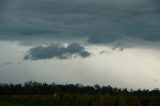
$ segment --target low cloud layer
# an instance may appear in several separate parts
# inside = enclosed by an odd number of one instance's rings
[[[85,50],[85,48],[77,43],[72,43],[67,46],[65,46],[53,45],[54,44],[47,46],[40,46],[33,48],[30,49],[26,55],[25,54],[24,60],[33,60],[48,59],[54,58],[59,59],[67,59],[73,57],[79,56],[83,58],[90,56],[90,53],[89,52]]]
[[[0,19],[1,24],[0,25],[0,40],[16,40],[22,42],[20,43],[32,44],[33,42],[38,42],[43,39],[50,40],[54,40],[58,38],[63,40],[84,39],[89,43],[94,44],[105,44],[112,43],[119,40],[128,38],[131,39],[139,39],[144,40],[150,42],[160,42],[160,8],[159,9],[160,2],[157,0],[67,0],[67,4],[65,0],[38,0],[40,1],[34,0],[15,0],[13,1],[9,0],[5,0],[11,2],[5,2],[2,0],[4,5],[2,6],[0,11],[4,13]],[[31,39],[33,39],[32,43],[30,43]],[[44,41],[40,42],[43,43]]]

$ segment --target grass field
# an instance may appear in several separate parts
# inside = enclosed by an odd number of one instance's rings
[[[160,97],[144,97],[128,96],[130,97],[124,96],[112,96],[105,94],[107,95],[90,95],[72,94],[60,94],[56,96],[49,95],[51,96],[43,95],[39,95],[21,96],[0,96],[0,106],[160,106]]]
[[[57,99],[53,96],[37,95],[31,95],[33,96],[29,95],[31,96],[0,96],[0,106],[65,106],[65,104],[62,104],[60,101],[56,100]]]
[[[63,105],[60,103],[49,104],[35,103],[25,103],[27,102],[22,103],[10,102],[2,102],[1,104],[0,102],[0,106],[66,106],[64,105]]]

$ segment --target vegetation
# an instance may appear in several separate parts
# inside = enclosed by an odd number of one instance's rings
[[[113,88],[110,86],[101,86],[97,85],[93,86],[84,86],[80,84],[72,84],[60,85],[52,83],[53,84],[40,83],[30,81],[26,83],[22,85],[23,84],[0,84],[0,106],[160,106],[160,93],[159,89],[151,90],[132,90]]]

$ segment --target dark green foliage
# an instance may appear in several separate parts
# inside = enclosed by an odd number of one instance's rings
[[[160,106],[160,93],[159,89],[149,90],[132,90],[113,88],[110,86],[101,86],[97,85],[93,86],[84,86],[80,84],[72,84],[60,85],[52,83],[52,84],[34,82],[30,81],[26,83],[22,85],[23,84],[0,84],[0,106]]]
[[[72,84],[60,85],[52,83],[53,84],[41,83],[29,81],[22,85],[23,84],[4,84],[0,83],[0,95],[33,95],[37,94],[40,95],[54,95],[52,94],[62,92],[67,93],[71,93],[90,94],[105,94],[107,93],[111,95],[134,96],[140,96],[138,97],[147,96],[160,96],[160,92],[159,89],[149,90],[143,89],[145,90],[127,90],[126,88],[122,89],[114,88],[110,86],[101,86],[97,85],[93,86],[84,86],[80,84]]]

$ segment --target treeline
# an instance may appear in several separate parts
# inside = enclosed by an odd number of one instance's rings
[[[36,95],[34,94],[43,95],[53,95],[57,93],[65,93],[76,94],[74,93],[83,94],[94,94],[92,95],[99,94],[107,94],[115,96],[113,95],[136,96],[160,96],[160,90],[158,89],[150,90],[146,89],[140,90],[142,89],[136,90],[129,90],[126,88],[122,89],[116,88],[114,88],[110,86],[101,86],[97,85],[91,86],[84,86],[81,84],[69,84],[63,85],[52,83],[53,84],[41,83],[30,81],[23,84],[8,84],[0,83],[0,95]]]

